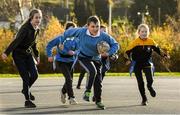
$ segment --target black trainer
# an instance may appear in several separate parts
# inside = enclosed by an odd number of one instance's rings
[[[149,89],[150,94],[152,97],[156,97],[156,93],[154,89],[152,88]]]
[[[92,99],[93,102],[97,101],[96,100],[95,96],[93,96]]]
[[[81,89],[81,87],[77,85],[76,89],[77,87],[77,89]]]
[[[147,105],[147,101],[142,101],[141,105],[144,106],[146,106]]]
[[[147,104],[147,99],[146,95],[144,96],[143,97],[141,104],[142,106],[146,106]]]
[[[29,100],[27,101],[25,101],[25,105],[23,105],[27,108],[35,108],[36,106],[34,103]]]
[[[35,100],[35,96],[32,95],[30,91],[30,98],[33,102]],[[24,94],[24,90],[20,91],[23,93],[21,94]]]

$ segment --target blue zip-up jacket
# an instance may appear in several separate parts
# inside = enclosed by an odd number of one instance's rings
[[[78,37],[79,41],[79,48],[80,52],[81,52],[86,55],[87,56],[85,56],[80,53],[79,55],[80,57],[84,57],[89,56],[94,58],[91,59],[96,60],[100,60],[100,56],[97,50],[97,43],[99,43],[101,41],[106,41],[110,46],[110,50],[108,51],[109,55],[110,56],[117,52],[119,49],[119,45],[118,43],[114,38],[107,34],[103,32],[100,32],[99,36],[94,37],[87,34],[87,30],[89,30],[85,27],[83,28],[75,28],[69,29],[64,32],[64,38],[73,37]]]
[[[57,61],[66,62],[73,62],[75,58],[75,56],[69,56],[68,53],[69,50],[74,50],[72,51],[78,52],[78,41],[79,43],[78,39],[74,39],[74,37],[70,37],[66,38],[66,40],[62,42],[60,41],[64,40],[63,36],[61,35],[54,38],[54,39],[47,44],[46,48],[46,52],[48,57],[52,57],[52,48],[56,46],[56,49],[57,53],[55,57],[56,62]],[[61,50],[58,48],[60,43],[62,43],[64,45],[64,49],[62,50]]]

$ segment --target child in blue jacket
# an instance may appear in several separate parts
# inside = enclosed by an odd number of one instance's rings
[[[51,62],[53,61],[53,57],[52,52],[53,47],[57,47],[57,53],[55,57],[56,63],[58,65],[62,72],[65,78],[65,82],[61,91],[61,101],[62,103],[66,103],[66,92],[68,95],[69,103],[72,104],[77,104],[77,102],[76,102],[72,86],[73,78],[73,71],[71,70],[75,57],[78,47],[78,39],[75,39],[75,37],[67,37],[65,41],[61,42],[63,38],[65,37],[61,35],[59,36],[58,36],[48,43],[47,47],[46,48],[48,59],[49,62]],[[70,28],[73,28],[77,26],[72,22],[68,22],[66,25],[66,30]],[[59,48],[62,47],[63,45],[63,48]]]
[[[102,81],[104,77],[106,72],[110,69],[110,62],[109,58],[112,60],[117,60],[118,56],[119,55],[115,54],[114,55],[108,58],[109,57],[105,57],[101,59],[102,65]],[[86,72],[85,69],[82,69],[80,73],[79,80],[78,78],[78,83],[76,88],[79,89],[80,89],[81,83],[83,79]],[[100,29],[102,32],[106,32],[107,34],[108,31],[106,26],[105,25],[101,25],[100,28]]]
[[[79,28],[73,28],[65,31],[64,34],[64,39],[68,38],[69,37],[78,37],[79,41],[79,52],[80,50],[79,57],[79,61],[82,67],[85,69],[89,76],[88,75],[88,80],[86,85],[86,89],[84,93],[83,99],[86,101],[90,101],[89,98],[90,98],[91,90],[92,86],[94,86],[94,95],[96,99],[96,103],[97,107],[101,109],[105,109],[105,107],[101,100],[102,86],[101,81],[102,83],[101,68],[102,66],[101,61],[101,57],[107,57],[112,55],[118,51],[119,47],[118,41],[117,43],[114,38],[113,38],[109,35],[105,33],[100,31],[100,22],[97,16],[90,16],[87,21],[87,27]],[[100,55],[97,50],[97,44],[102,41],[106,41],[110,46],[110,50]]]

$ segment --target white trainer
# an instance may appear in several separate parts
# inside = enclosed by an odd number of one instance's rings
[[[69,104],[74,105],[78,104],[76,100],[74,99],[76,98],[70,98],[69,100]]]

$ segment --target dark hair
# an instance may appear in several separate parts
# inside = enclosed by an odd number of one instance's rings
[[[71,27],[76,27],[76,24],[74,22],[70,21],[69,20],[66,24],[65,29],[66,30]]]
[[[40,9],[33,9],[30,11],[29,18],[28,20],[31,21],[36,13],[39,13],[42,17],[42,13]]]
[[[88,25],[92,22],[96,24],[96,23],[100,23],[99,18],[96,16],[90,16],[87,20],[87,25]]]
[[[33,18],[36,13],[39,13],[42,17],[42,13],[40,9],[33,9],[30,11],[29,18],[22,23],[20,28],[24,25],[29,24],[27,23],[31,23],[30,22]]]

